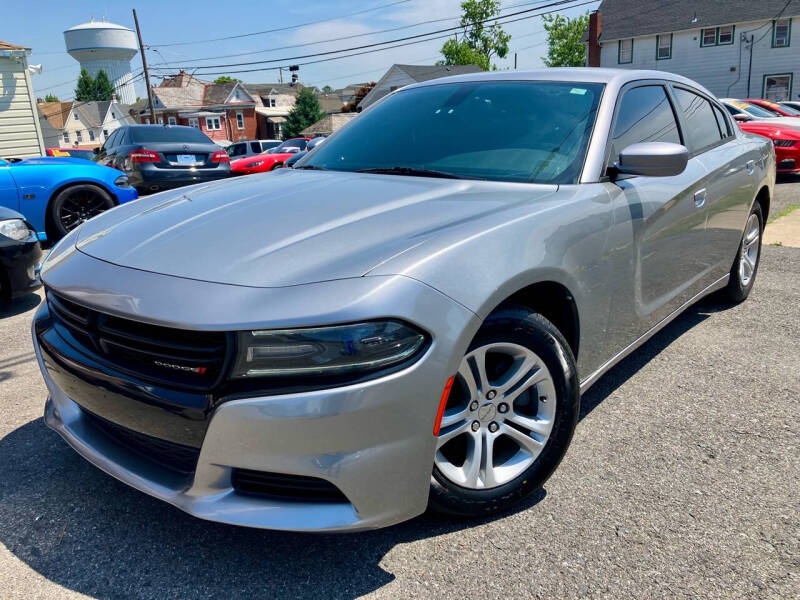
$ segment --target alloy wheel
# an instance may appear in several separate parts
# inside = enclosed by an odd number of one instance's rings
[[[553,378],[543,361],[527,347],[511,343],[494,343],[481,346],[469,352],[461,362],[441,423],[434,464],[450,482],[471,489],[488,489],[508,483],[529,468],[545,447],[553,427],[557,400]]]
[[[760,245],[760,222],[757,214],[753,213],[749,217],[746,225],[741,247],[739,265],[739,274],[741,285],[746,288],[754,275],[758,258]]]
[[[78,190],[65,199],[59,210],[58,218],[64,230],[70,231],[90,219],[108,209],[108,205],[105,199],[98,194],[89,190]]]

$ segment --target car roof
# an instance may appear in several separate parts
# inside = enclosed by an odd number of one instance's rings
[[[625,69],[586,67],[560,67],[523,71],[496,71],[464,74],[436,79],[411,85],[404,89],[449,83],[476,81],[551,81],[613,84],[620,87],[632,81],[657,79],[681,83],[698,89],[713,97],[711,93],[698,83],[680,75],[663,71],[653,70]]]

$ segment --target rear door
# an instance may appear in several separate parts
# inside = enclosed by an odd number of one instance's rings
[[[631,282],[632,290],[620,290],[621,304],[615,314],[617,331],[627,331],[631,341],[673,312],[702,288],[704,276],[710,266],[703,254],[706,212],[702,194],[707,174],[705,167],[697,157],[690,155],[687,167],[682,174],[666,177],[622,176],[613,181],[619,193],[615,201],[616,221],[628,221],[631,228],[630,265],[626,280]],[[618,102],[611,137],[608,165],[614,165],[621,150],[631,144],[642,142],[658,142],[685,143],[684,133],[680,130],[675,107],[665,84],[658,82],[637,83],[624,89]],[[629,297],[631,306],[621,306]]]
[[[720,141],[698,155],[709,173],[707,200],[707,221],[706,225],[707,243],[705,251],[711,267],[710,281],[719,279],[729,272],[735,258],[744,225],[757,190],[756,186],[763,176],[763,166],[759,152],[751,148],[734,134],[736,130],[727,113],[712,99],[710,104],[717,123]],[[679,104],[689,104],[695,99],[702,96],[691,90],[675,86],[674,92]],[[710,101],[703,98],[704,103]]]

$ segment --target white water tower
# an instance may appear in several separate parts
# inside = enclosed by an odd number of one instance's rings
[[[129,28],[109,22],[92,20],[68,29],[64,33],[67,52],[74,58],[95,78],[99,70],[105,70],[114,86],[119,101],[126,104],[134,104],[136,97],[132,77],[130,61],[137,53],[138,47],[135,33]]]

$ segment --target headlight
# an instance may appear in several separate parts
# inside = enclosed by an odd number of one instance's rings
[[[115,186],[122,188],[126,188],[130,187],[130,185],[128,177],[124,175],[117,177],[114,182]]]
[[[411,326],[395,321],[380,321],[328,327],[240,332],[238,336],[238,354],[233,373],[233,377],[305,376],[335,375],[376,371],[405,362],[419,352],[425,344],[426,336]]]
[[[32,235],[32,231],[28,227],[21,219],[0,220],[0,235],[4,236],[17,241],[21,241],[26,239]]]
[[[264,164],[264,161],[257,161],[249,164],[247,167],[256,167],[261,165]]]

